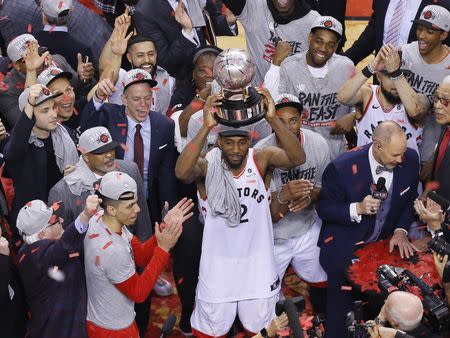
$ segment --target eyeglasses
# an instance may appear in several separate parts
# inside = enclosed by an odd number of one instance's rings
[[[449,104],[450,100],[442,97],[440,97],[436,95],[435,96],[434,94],[433,101],[435,104],[439,101],[444,107],[447,107]]]

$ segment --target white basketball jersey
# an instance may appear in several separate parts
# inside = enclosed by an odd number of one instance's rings
[[[212,215],[209,205],[204,228],[199,278],[197,289],[197,296],[200,300],[211,303],[231,302],[249,299],[266,298],[274,296],[279,290],[280,280],[275,269],[273,236],[272,223],[270,213],[270,193],[266,188],[259,169],[254,158],[254,150],[250,147],[245,167],[239,175],[234,177],[234,182],[238,192],[241,205],[241,223],[236,226],[230,226],[227,220],[220,216]]]
[[[358,140],[357,142],[357,146],[362,146],[372,142],[372,135],[374,130],[378,124],[384,121],[395,121],[401,126],[407,137],[407,146],[417,151],[418,153],[418,146],[421,142],[423,128],[417,127],[411,123],[405,109],[403,104],[397,104],[389,111],[384,111],[379,101],[378,96],[381,89],[378,85],[371,85],[372,93],[371,97],[363,113],[363,117],[358,121],[356,123]]]

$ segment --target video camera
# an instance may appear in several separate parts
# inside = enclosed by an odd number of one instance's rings
[[[363,302],[359,300],[354,302],[354,311],[349,312],[346,317],[346,325],[349,338],[365,338],[370,337],[370,335],[367,328],[372,327],[372,323],[368,323],[364,322],[363,313]]]
[[[381,291],[386,295],[398,290],[404,291],[412,293],[413,288],[417,288],[417,289],[422,297],[422,302],[424,309],[424,320],[437,332],[439,332],[447,329],[449,322],[449,311],[444,301],[435,293],[433,288],[428,285],[413,273],[406,269],[386,265],[382,265],[377,268],[378,281],[378,285]]]

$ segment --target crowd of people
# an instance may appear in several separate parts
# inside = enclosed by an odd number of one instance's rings
[[[450,26],[450,3],[446,0],[374,0],[368,26],[350,48],[344,50],[346,1],[285,0],[0,0],[0,175],[0,336],[5,338],[100,337],[145,337],[149,324],[152,295],[164,296],[173,293],[171,284],[159,275],[171,264],[182,312],[177,326],[184,336],[229,337],[236,327],[250,337],[273,337],[288,324],[287,314],[276,315],[276,303],[283,298],[283,279],[289,266],[307,284],[312,313],[323,322],[324,330],[316,332],[318,337],[343,338],[348,336],[347,314],[353,310],[356,293],[348,285],[347,271],[361,245],[387,240],[390,253],[409,260],[419,250],[413,241],[441,235],[450,239],[448,229],[441,229],[447,210],[426,197],[433,190],[444,200],[450,200],[450,50],[448,46]],[[244,29],[248,51],[256,70],[252,85],[262,102],[264,118],[239,128],[219,124],[224,98],[214,69],[216,58],[227,53],[217,46],[216,36],[238,36],[238,21]],[[394,291],[386,299],[375,320],[367,323],[367,334],[373,337],[439,337],[423,319],[424,310],[421,300],[413,293]],[[447,255],[434,253],[435,271],[440,276],[443,297],[450,294],[450,266]],[[369,64],[361,60],[375,52]]]

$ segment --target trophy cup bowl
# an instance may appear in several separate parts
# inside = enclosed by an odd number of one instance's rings
[[[222,104],[219,108],[220,114],[214,114],[218,123],[236,128],[252,124],[262,119],[265,115],[264,106],[261,93],[260,95],[255,88],[251,86],[256,70],[256,66],[247,51],[240,49],[229,49],[220,53],[215,60],[213,73],[215,79],[220,86],[223,96]]]

